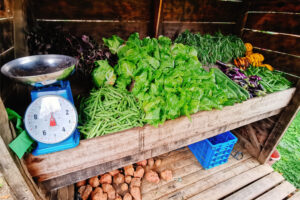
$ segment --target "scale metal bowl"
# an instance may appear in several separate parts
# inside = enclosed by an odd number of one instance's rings
[[[62,55],[51,54],[47,55],[38,55],[23,57],[13,60],[9,62],[2,66],[1,71],[4,75],[16,81],[31,85],[35,87],[40,87],[52,84],[60,80],[62,80],[69,76],[74,70],[75,66],[78,62],[75,58],[68,56]]]

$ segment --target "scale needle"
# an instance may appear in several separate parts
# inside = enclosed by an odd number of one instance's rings
[[[56,126],[56,122],[53,116],[53,113],[51,113],[50,124],[50,126]]]

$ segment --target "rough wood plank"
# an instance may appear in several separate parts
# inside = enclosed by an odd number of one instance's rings
[[[144,200],[149,200],[158,199],[163,200],[170,199],[174,200],[181,199],[185,199],[190,196],[208,188],[214,185],[218,182],[221,182],[225,180],[238,174],[248,170],[258,165],[258,162],[251,159],[245,158],[238,161],[233,158],[230,158],[229,162],[225,164],[209,170],[203,170],[200,164],[198,162],[198,171],[187,173],[189,174],[184,174],[176,179],[171,181],[148,192],[142,195]]]
[[[92,22],[94,21],[88,22],[83,21],[73,22],[55,22],[39,21],[38,23],[42,24],[46,24],[50,27],[62,26],[63,30],[70,32],[75,35],[79,35],[79,36],[84,34],[92,36],[96,40],[101,43],[103,37],[110,37],[115,34],[126,40],[130,34],[135,32],[139,32],[141,38],[149,36],[153,33],[152,28],[153,28],[153,24],[149,22],[136,22],[132,21],[126,22],[128,21],[120,22]]]
[[[0,120],[1,118],[0,125],[1,134],[0,141],[0,148],[1,162],[0,169],[3,174],[13,193],[17,199],[29,200],[34,199],[35,199],[35,197],[31,191],[19,170],[14,161],[12,157],[11,151],[9,149],[7,141],[8,137],[11,133],[9,125],[9,123],[6,111],[1,99],[0,97]],[[4,135],[6,139],[4,141],[3,139]]]
[[[255,199],[258,200],[281,200],[288,196],[288,195],[296,190],[296,189],[293,185],[286,181],[285,181],[273,189],[268,192],[257,198]]]
[[[74,188],[74,184],[70,185],[66,187],[64,187],[58,190],[57,193],[57,200],[74,200],[74,195],[75,191]]]
[[[296,192],[294,195],[293,193],[293,197],[292,195],[288,200],[299,200],[300,198],[300,191]]]
[[[0,54],[12,47],[13,47],[14,42],[13,41],[13,19],[9,19],[5,20],[0,20]]]
[[[49,19],[87,19],[110,20],[120,20],[124,21],[129,20],[151,20],[153,16],[153,1],[143,0],[136,1],[134,0],[112,1],[110,0],[92,0],[76,1],[70,0],[50,1],[52,0],[37,1],[31,0],[32,5],[32,9],[36,18]]]
[[[295,94],[292,99],[290,104],[284,110],[281,114],[279,119],[272,130],[258,158],[258,159],[261,163],[265,163],[267,161],[277,145],[283,136],[285,132],[294,118],[298,112],[300,107],[300,80],[298,80],[298,81]]]
[[[236,176],[221,183],[217,184],[217,185],[206,190],[188,199],[193,200],[200,200],[198,199],[212,200],[219,199],[231,193],[248,184],[272,172],[273,170],[270,166],[266,165],[260,165],[256,167]]]
[[[28,52],[27,41],[25,37],[25,32],[27,24],[26,17],[26,9],[25,11],[26,5],[26,0],[20,0],[18,1],[14,1],[14,40],[15,56],[16,58],[25,56],[29,55]]]
[[[280,34],[269,34],[255,31],[251,30],[244,30],[243,34],[243,38],[242,36],[244,42],[249,42],[254,46],[261,48],[268,49],[275,51],[277,51],[299,56],[300,54],[300,36],[296,36]]]
[[[235,24],[236,23],[209,23],[193,22],[195,23],[189,22],[178,22],[180,21],[170,22],[162,21],[161,28],[161,34],[171,38],[174,39],[182,32],[186,30],[190,30],[191,32],[195,33],[199,32],[203,34],[208,33],[213,34],[219,31],[224,34],[229,34],[234,32]]]
[[[239,13],[237,12],[243,4],[241,2],[221,1],[212,1],[202,0],[198,1],[194,0],[165,0],[163,8],[163,17],[164,21],[189,21],[187,22],[196,21],[202,21],[213,22],[211,21],[220,22],[231,22],[236,20]]]
[[[260,30],[278,32],[283,33],[296,34],[300,35],[300,15],[298,14],[277,13],[249,13],[248,16],[247,22],[245,26],[245,28]]]
[[[248,140],[239,133],[239,131],[233,131],[233,132],[238,138],[239,142],[253,157],[258,158],[260,151],[258,151],[258,149],[253,146]]]
[[[256,138],[256,133],[252,126],[251,125],[247,125],[246,127],[249,138],[253,146],[260,152],[261,150],[261,146],[259,142],[258,141],[257,136]]]
[[[292,56],[293,55],[283,54],[266,50],[260,49],[255,48],[254,50],[255,52],[263,54],[263,55],[265,58],[264,64],[265,63],[271,64],[276,70],[277,70],[292,74],[299,76],[300,76],[300,57]]]
[[[242,189],[238,191],[223,200],[242,200],[240,199],[246,200],[250,200],[255,198],[267,191],[278,184],[284,180],[283,176],[276,172],[274,172],[270,174]]]
[[[271,0],[273,1],[267,0],[252,0],[251,6],[249,10],[260,11],[268,11],[287,12],[300,12],[300,1],[298,0]]]

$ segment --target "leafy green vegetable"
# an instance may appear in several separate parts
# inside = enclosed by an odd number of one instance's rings
[[[115,54],[117,53],[119,48],[124,42],[124,40],[123,40],[119,37],[115,35],[112,36],[112,37],[108,39],[104,38],[103,39],[104,44],[110,48],[108,49],[112,52],[111,53]]]
[[[103,86],[104,84],[113,85],[115,85],[114,84],[116,80],[116,76],[114,72],[114,69],[109,65],[107,60],[99,60],[95,62],[95,64],[97,67],[93,70],[92,74],[93,80],[96,86],[99,87]]]
[[[249,76],[253,76],[253,75],[261,77],[261,79],[259,82],[266,90],[269,94],[270,93],[287,89],[291,87],[292,85],[292,83],[285,78],[283,73],[281,72],[275,71],[271,71],[264,67],[256,67],[250,66],[245,72],[246,75]]]
[[[97,89],[92,90],[88,98],[83,99],[80,105],[80,110],[79,121],[81,125],[78,128],[80,132],[84,134],[85,138],[90,138],[124,130],[129,129],[134,127],[143,126],[142,117],[143,119],[143,113],[141,108],[139,104],[134,97],[134,96],[127,91],[122,89],[118,89],[108,85],[105,86],[96,90]]]
[[[222,109],[223,105],[230,105],[247,99],[250,94],[246,94],[220,71],[217,69],[212,69],[208,72],[202,68],[197,56],[196,48],[179,43],[172,44],[171,39],[160,35],[159,39],[146,37],[140,41],[138,33],[134,33],[129,37],[127,42],[119,49],[117,53],[119,61],[115,69],[118,75],[116,85],[119,88],[124,89],[133,83],[132,93],[138,100],[141,104],[142,109],[145,113],[144,122],[154,125],[162,124],[166,119],[174,119],[182,115],[190,116],[200,110]]]
[[[244,55],[246,50],[244,44],[242,40],[236,36],[232,35],[225,36],[220,33],[216,33],[215,35],[208,35],[210,34],[201,35],[200,33],[194,34],[187,30],[180,34],[175,40],[176,43],[181,43],[187,45],[193,46],[197,50],[198,56],[200,62],[206,65],[211,64],[215,64],[217,60],[224,62],[228,62],[232,60],[232,58],[240,57]]]

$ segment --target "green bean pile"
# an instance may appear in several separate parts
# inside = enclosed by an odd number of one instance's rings
[[[91,138],[132,128],[134,127],[143,126],[143,113],[138,102],[136,100],[134,96],[128,92],[121,89],[110,87],[112,86],[106,86],[99,89],[93,89],[91,92],[89,97],[85,98],[81,101],[80,107],[79,122],[82,125],[78,127],[80,132],[84,134],[85,138]]]

